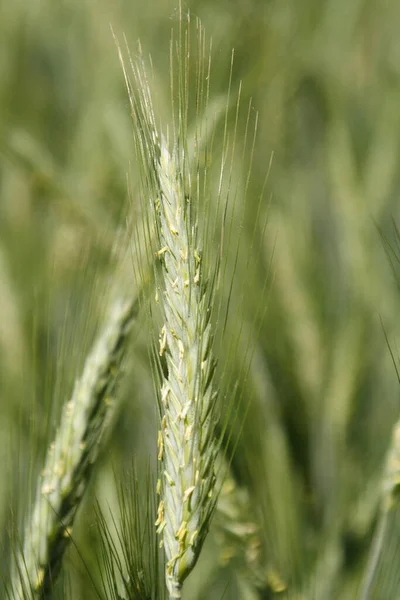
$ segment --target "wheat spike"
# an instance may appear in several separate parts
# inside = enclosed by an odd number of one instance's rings
[[[81,377],[76,381],[70,401],[65,404],[57,433],[48,450],[43,470],[39,478],[35,502],[27,523],[21,550],[16,554],[12,577],[12,599],[17,600],[31,600],[50,597],[51,589],[61,565],[62,558],[70,538],[76,512],[85,491],[90,473],[98,455],[104,435],[107,430],[115,408],[115,392],[127,346],[127,338],[133,318],[137,311],[137,302],[130,300],[116,300],[112,306],[104,327],[86,360]]]
[[[166,359],[167,371],[160,384],[161,426],[158,437],[158,456],[161,467],[159,486],[160,498],[156,525],[164,546],[166,559],[166,580],[170,598],[181,598],[183,582],[193,568],[200,554],[216,499],[214,464],[219,448],[214,433],[217,405],[213,381],[215,366],[212,351],[211,316],[212,284],[205,279],[199,245],[195,203],[191,193],[199,181],[190,182],[190,167],[185,149],[186,131],[184,120],[186,98],[179,97],[179,134],[174,130],[172,149],[166,136],[158,134],[150,92],[143,64],[131,62],[135,85],[131,86],[120,51],[120,55],[135,121],[135,139],[139,162],[142,168],[142,186],[143,196],[151,199],[148,219],[156,224],[158,246],[156,254],[161,262],[161,279],[158,283],[162,290],[161,298],[164,322],[160,335],[159,355]]]
[[[211,330],[208,301],[202,277],[201,259],[194,240],[194,232],[189,221],[189,206],[184,192],[180,174],[177,170],[178,158],[168,152],[165,140],[162,140],[159,166],[160,190],[160,201],[157,205],[157,217],[159,221],[164,283],[163,300],[165,321],[160,338],[160,355],[165,354],[169,373],[164,379],[161,389],[163,416],[159,440],[159,457],[162,462],[163,476],[163,488],[159,511],[158,530],[162,532],[167,561],[167,581],[171,596],[180,598],[180,586],[196,562],[207,530],[210,513],[214,501],[213,496],[215,477],[213,466],[215,461],[217,446],[213,436],[215,396],[212,385],[214,362],[211,351]]]

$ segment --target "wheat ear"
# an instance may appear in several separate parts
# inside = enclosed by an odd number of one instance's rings
[[[213,492],[215,484],[214,464],[217,450],[217,445],[213,433],[215,422],[215,396],[212,385],[214,362],[211,351],[211,329],[209,314],[208,298],[202,277],[200,255],[196,248],[194,232],[189,222],[189,203],[184,193],[181,173],[177,172],[178,157],[170,154],[163,139],[158,170],[160,181],[160,201],[157,205],[156,216],[159,221],[164,283],[163,301],[165,322],[160,337],[160,355],[165,354],[169,372],[162,382],[161,393],[163,412],[162,425],[159,437],[159,458],[162,462],[163,472],[162,496],[157,523],[159,532],[162,532],[167,560],[167,582],[171,597],[179,598],[182,582],[193,568],[201,549],[207,529],[213,502]]]
[[[58,431],[48,450],[43,471],[39,478],[35,502],[26,527],[22,547],[16,556],[12,576],[11,596],[15,600],[48,598],[53,584],[61,565],[63,555],[70,538],[75,514],[85,491],[91,470],[100,450],[102,440],[113,414],[116,386],[121,370],[121,364],[126,352],[128,331],[138,307],[137,301],[127,300],[116,300],[100,334],[86,360],[81,377],[76,381],[70,401],[64,406]]]
[[[210,317],[211,312],[212,284],[206,281],[202,269],[202,261],[197,239],[197,224],[192,193],[200,181],[194,176],[195,183],[190,185],[189,167],[184,145],[186,139],[185,116],[185,98],[179,97],[179,133],[174,130],[174,142],[171,150],[166,138],[157,131],[150,93],[143,65],[131,63],[136,87],[131,86],[120,54],[135,120],[135,138],[139,161],[142,168],[143,196],[151,199],[150,217],[156,224],[158,249],[156,253],[161,262],[161,296],[164,324],[161,331],[159,353],[166,361],[167,373],[161,376],[160,391],[161,427],[158,437],[158,456],[161,466],[159,485],[160,500],[156,525],[164,546],[166,559],[166,581],[170,598],[181,598],[183,582],[193,568],[200,554],[216,499],[214,464],[218,451],[218,444],[214,432],[217,415],[216,393],[213,389],[213,377],[215,366],[211,348],[212,344]]]

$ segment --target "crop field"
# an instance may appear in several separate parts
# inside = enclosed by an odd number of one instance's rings
[[[133,0],[0,0],[0,600],[398,600],[400,593],[400,5],[397,0],[207,0],[137,2]]]

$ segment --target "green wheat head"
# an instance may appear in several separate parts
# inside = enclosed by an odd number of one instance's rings
[[[214,381],[215,363],[212,352],[211,308],[213,300],[213,284],[203,271],[202,250],[198,236],[197,212],[201,209],[196,200],[196,189],[200,184],[200,178],[190,179],[191,167],[187,153],[186,140],[185,105],[181,98],[179,109],[179,126],[172,133],[171,140],[158,132],[150,92],[143,65],[132,65],[135,87],[133,92],[125,69],[134,120],[136,145],[140,163],[145,169],[143,196],[150,198],[149,219],[154,222],[158,247],[156,254],[161,263],[161,280],[157,281],[164,322],[159,337],[159,356],[166,361],[166,374],[162,376],[159,392],[161,426],[158,436],[158,458],[160,462],[160,478],[158,484],[160,499],[156,524],[166,554],[166,580],[171,598],[180,598],[182,583],[195,566],[207,533],[216,498],[214,467],[219,450],[215,429],[218,419],[218,399]]]

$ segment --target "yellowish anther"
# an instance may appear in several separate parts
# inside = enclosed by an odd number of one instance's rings
[[[161,493],[161,489],[162,483],[161,485],[161,480],[159,477],[157,480],[156,491],[157,495],[160,495]]]
[[[180,556],[176,556],[168,562],[167,567],[167,575],[171,576],[173,572],[174,566],[179,557]]]
[[[168,247],[166,246],[165,246],[156,252],[156,256],[159,258],[168,251]]]
[[[165,470],[164,473],[165,479],[166,477],[167,482],[171,487],[176,485],[173,479],[169,473]]]
[[[164,325],[161,330],[159,341],[160,345],[159,355],[162,356],[163,356],[165,350],[167,345],[167,333],[166,326]]]
[[[180,360],[183,360],[185,351],[183,343],[181,340],[178,340],[179,356]]]
[[[267,574],[267,580],[269,585],[273,592],[277,593],[281,593],[287,590],[287,584],[282,580],[280,575],[278,571],[272,567],[269,567]]]
[[[63,532],[63,536],[66,538],[70,538],[72,534],[72,527],[70,526],[68,527],[66,527]]]
[[[48,484],[44,484],[41,489],[41,493],[44,495],[48,495],[55,490],[55,485],[52,483],[46,483]]]
[[[163,520],[158,527],[156,531],[158,534],[162,534],[167,524],[165,520]]]
[[[164,442],[162,432],[160,429],[158,432],[157,444],[158,450],[158,460],[161,461],[163,457],[164,447]]]
[[[193,546],[198,536],[198,530],[195,530],[190,538],[189,543],[192,547]]]
[[[192,487],[187,488],[184,493],[183,500],[184,502],[187,501],[192,494],[195,489],[195,486],[190,486]]]
[[[161,399],[162,403],[164,404],[165,408],[168,408],[168,395],[170,391],[170,389],[168,386],[164,386],[162,390]]]
[[[158,527],[164,522],[164,502],[165,501],[161,500],[158,507],[157,515],[157,519],[155,523],[155,526]]]
[[[44,582],[45,570],[41,567],[38,571],[37,577],[36,581],[34,585],[34,589],[35,591],[39,591],[42,586],[43,582]]]
[[[180,543],[181,544],[183,543],[187,535],[188,531],[187,526],[187,522],[185,521],[183,521],[180,526],[179,530],[177,531],[176,536],[177,539]]]

